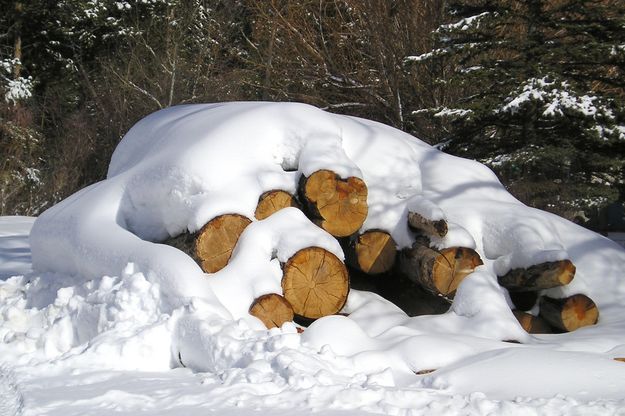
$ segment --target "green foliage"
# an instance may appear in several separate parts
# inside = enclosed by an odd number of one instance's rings
[[[561,211],[589,206],[586,190],[593,189],[593,202],[604,203],[615,196],[615,188],[624,186],[625,155],[625,2],[605,0],[506,0],[500,1],[478,0],[449,1],[450,23],[440,26],[435,33],[438,40],[437,47],[422,55],[409,57],[408,61],[424,65],[441,62],[454,68],[452,74],[441,81],[461,92],[448,108],[435,107],[428,110],[430,114],[449,119],[451,124],[446,150],[464,156],[480,159],[499,172],[512,189],[522,183],[552,181],[559,189],[558,207],[552,208]]]

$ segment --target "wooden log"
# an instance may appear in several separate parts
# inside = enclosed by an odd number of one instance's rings
[[[208,222],[197,234],[194,247],[195,257],[203,270],[207,273],[214,273],[226,266],[231,256],[233,250],[242,232],[252,221],[246,217],[238,214],[226,214],[217,217]]]
[[[529,291],[525,292],[510,292],[509,294],[513,304],[518,310],[525,311],[532,309],[538,300],[538,292],[534,291]]]
[[[550,326],[545,320],[541,318],[525,312],[517,310],[513,310],[513,313],[519,322],[522,328],[527,332],[531,334],[548,334],[553,332]]]
[[[408,223],[410,227],[414,230],[418,231],[430,236],[436,236],[443,237],[447,234],[448,230],[448,226],[446,220],[442,219],[438,220],[434,220],[428,219],[424,217],[418,213],[409,211],[408,214]]]
[[[274,213],[284,208],[291,207],[300,208],[293,195],[285,191],[279,190],[273,190],[263,193],[260,197],[255,213],[255,218],[259,220],[265,219]]]
[[[262,321],[268,329],[275,327],[281,327],[284,323],[293,321],[294,315],[293,309],[289,302],[281,295],[274,293],[270,293],[255,299],[250,308],[249,313]]]
[[[369,230],[350,240],[345,250],[348,263],[353,267],[368,274],[381,274],[389,271],[394,265],[397,253],[397,247],[395,242],[391,235],[385,231]]]
[[[597,324],[599,315],[599,311],[595,303],[588,296],[581,294],[577,294],[563,299],[558,299],[547,297],[542,297],[540,301],[540,316],[546,320],[550,325],[563,331],[569,332],[585,326]]]
[[[310,247],[301,250],[294,254],[283,266],[282,288],[284,296],[293,307],[295,314],[307,319],[315,319],[325,316],[338,313],[346,302],[349,289],[349,278],[346,266],[333,254],[324,249],[317,247]]]
[[[453,297],[460,282],[478,266],[483,264],[479,254],[472,249],[464,247],[452,247],[438,251],[420,244],[415,244],[412,248],[404,250],[400,253],[400,271],[411,280],[434,293],[443,295],[449,298]]]
[[[319,170],[307,177],[301,176],[299,188],[300,198],[308,215],[322,228],[335,237],[347,237],[358,231],[366,219],[368,211],[367,200],[368,191],[366,185],[362,179],[354,177],[342,179],[332,171],[326,170]]]
[[[625,362],[625,358],[621,357],[617,357],[613,359],[616,361],[623,362]]]
[[[499,284],[510,291],[536,291],[555,287],[565,285],[571,282],[575,274],[576,267],[569,259],[551,262],[547,262],[532,266],[528,268],[519,268],[511,270],[503,276],[498,277]]]

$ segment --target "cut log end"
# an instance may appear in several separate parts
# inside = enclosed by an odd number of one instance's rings
[[[433,293],[445,296],[447,298],[452,298],[461,281],[469,274],[473,272],[477,266],[483,264],[479,255],[475,250],[464,247],[452,247],[437,251],[423,245],[416,243],[411,249],[402,251],[400,258],[400,270],[408,278]]]
[[[358,231],[366,219],[368,211],[367,200],[368,191],[366,185],[362,179],[354,177],[350,177],[345,180],[337,176],[334,172],[327,170],[320,170],[315,172],[303,181],[303,197],[311,214],[316,217],[318,225],[329,233],[336,237],[347,237]]]
[[[540,315],[549,323],[553,326],[567,332],[573,331],[582,327],[596,324],[599,316],[599,311],[597,306],[588,296],[581,294],[577,294],[564,299],[557,299],[546,297],[542,298],[540,304]]]
[[[282,284],[284,296],[292,306],[295,314],[310,319],[315,319],[325,316],[335,314],[340,311],[346,301],[349,288],[349,279],[346,267],[335,255],[319,247],[311,247],[300,250],[287,261],[284,266]]]
[[[353,263],[363,272],[369,274],[378,274],[387,272],[393,267],[397,253],[396,243],[389,233],[382,231],[368,231],[358,236],[350,250],[354,258]]]
[[[438,292],[446,296],[453,296],[457,288],[464,278],[475,270],[476,267],[483,264],[479,254],[472,249],[464,247],[452,247],[441,250],[433,266],[433,282]]]
[[[274,293],[270,293],[259,297],[253,303],[250,308],[249,313],[261,320],[268,329],[276,327],[281,327],[284,323],[293,321],[294,315],[293,309],[289,302],[282,296]]]
[[[569,283],[573,280],[576,269],[574,265],[569,259],[557,261],[541,263],[527,268],[517,268],[498,278],[500,285],[511,291],[531,291],[542,290],[565,285]]]
[[[200,231],[197,236],[195,244],[195,255],[202,269],[207,273],[214,273],[226,266],[231,256],[233,250],[242,232],[252,221],[244,216],[236,214],[226,214],[217,217],[208,222]]]
[[[262,220],[268,217],[274,213],[284,208],[291,207],[299,207],[293,195],[285,191],[279,190],[272,190],[262,194],[259,200],[255,213],[255,219]]]
[[[548,334],[553,332],[550,327],[548,323],[543,319],[522,311],[514,310],[513,313],[517,319],[523,329],[527,332],[531,334]]]

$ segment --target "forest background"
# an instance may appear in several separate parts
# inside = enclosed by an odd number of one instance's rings
[[[0,215],[36,215],[74,192],[105,177],[112,151],[130,127],[151,112],[177,104],[248,100],[295,101],[312,104],[329,111],[374,119],[405,131],[452,154],[479,160],[493,169],[511,193],[524,202],[600,230],[620,227],[606,212],[621,212],[625,194],[625,3],[620,0],[473,0],[465,1],[419,0],[58,0],[0,1]]]

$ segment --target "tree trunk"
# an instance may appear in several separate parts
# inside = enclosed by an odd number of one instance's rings
[[[319,247],[311,247],[300,250],[296,253],[284,264],[283,269],[282,287],[284,296],[294,309],[295,314],[308,319],[316,319],[321,317],[338,313],[345,304],[349,290],[349,277],[345,265],[333,254]]]
[[[420,244],[416,244],[410,249],[403,250],[400,254],[400,271],[410,279],[436,294],[440,294],[449,298],[453,297],[460,282],[478,266],[483,264],[479,254],[472,249],[463,247],[453,247],[437,251]]]
[[[293,321],[294,315],[293,309],[289,302],[282,296],[274,293],[270,293],[259,297],[252,304],[250,308],[249,313],[262,321],[268,329],[275,327],[281,327],[284,323]]]
[[[279,190],[273,190],[263,193],[260,197],[255,213],[255,218],[259,220],[265,219],[274,213],[284,208],[291,207],[300,208],[292,194],[285,191]]]
[[[561,261],[547,262],[543,263],[526,268],[517,268],[498,278],[499,284],[510,291],[534,291],[552,288],[570,283],[574,277],[576,268],[570,260],[559,260]]]
[[[378,274],[388,272],[394,265],[397,253],[396,243],[389,233],[383,231],[369,230],[350,241],[345,249],[348,263],[353,267],[367,274]]]
[[[514,310],[513,309],[513,313],[519,322],[522,328],[527,332],[531,334],[548,334],[553,332],[550,327],[548,323],[543,319],[522,311]]]
[[[23,3],[20,1],[14,3],[14,7],[16,18],[14,25],[14,49],[13,58],[19,62],[13,67],[13,78],[16,79],[20,78],[21,74],[22,64],[22,36],[21,38],[22,21]]]
[[[438,220],[434,220],[428,219],[419,214],[415,212],[408,212],[408,221],[409,225],[412,229],[423,233],[429,236],[435,236],[444,237],[448,231],[448,227],[447,223],[444,219]]]
[[[366,219],[368,210],[367,201],[367,187],[362,179],[354,177],[342,179],[332,171],[326,170],[319,170],[307,177],[302,176],[299,187],[300,199],[304,204],[308,215],[322,228],[335,237],[348,237],[358,231]]]
[[[594,325],[598,321],[599,313],[597,306],[590,298],[582,294],[577,294],[567,298],[559,299],[544,297],[540,299],[540,316],[544,318],[549,324],[561,330],[568,332],[573,331],[583,326]]]

